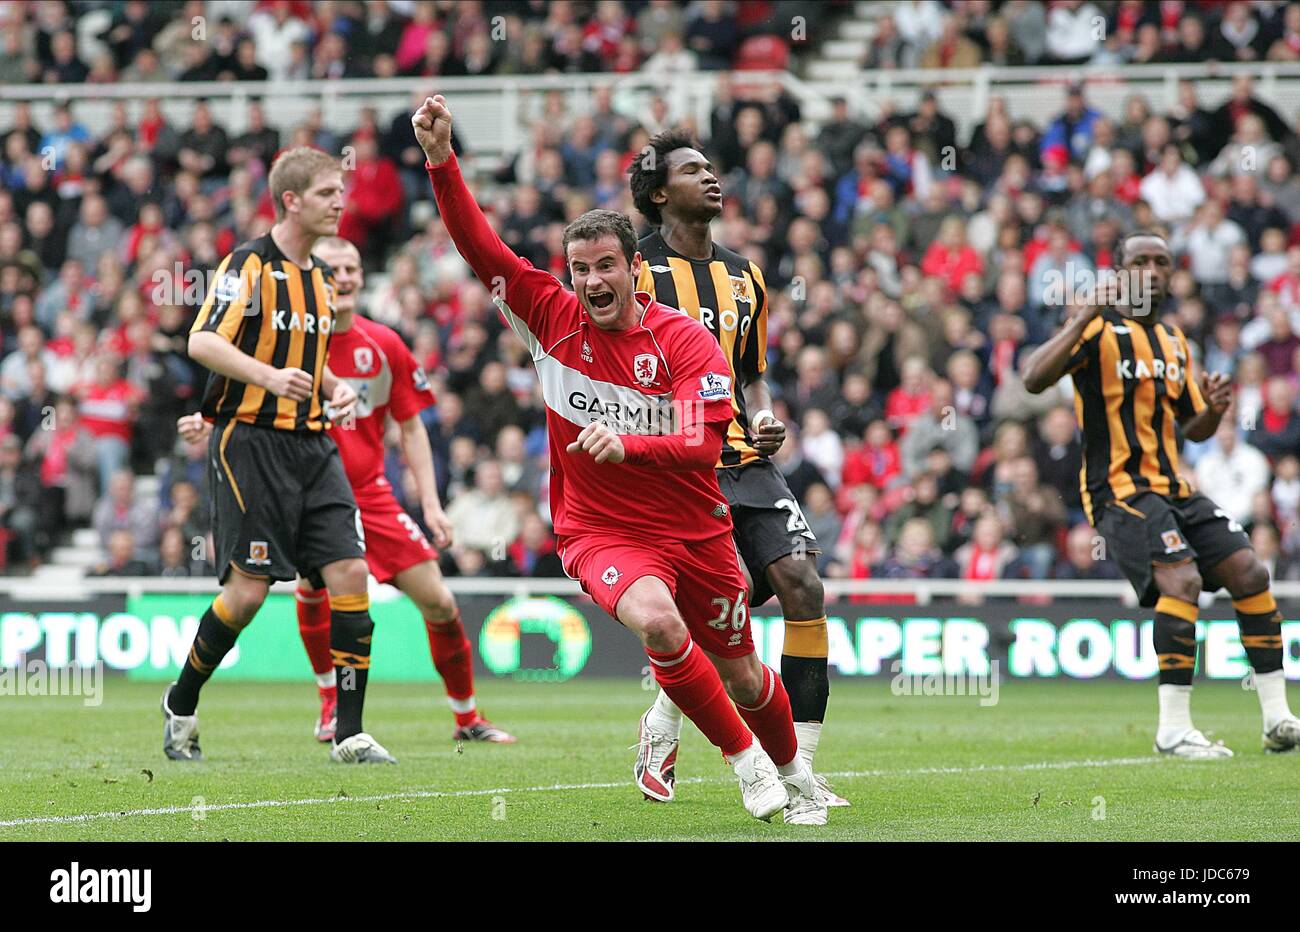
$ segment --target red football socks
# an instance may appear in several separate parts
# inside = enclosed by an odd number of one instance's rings
[[[763,665],[764,684],[757,704],[752,709],[736,703],[739,714],[758,738],[762,746],[778,767],[790,763],[798,753],[797,737],[794,728],[789,696],[780,678],[770,667]]]
[[[729,757],[744,751],[752,744],[753,735],[741,719],[726,693],[716,669],[688,635],[684,644],[675,651],[664,653],[647,650],[657,682],[686,717],[690,719],[710,741]],[[786,699],[786,714],[788,720],[790,708]]]
[[[296,593],[297,615],[300,635],[314,672],[318,677],[333,672],[333,663],[330,651],[330,604],[326,589],[315,590],[307,588],[301,580]]]
[[[434,665],[441,678],[458,726],[470,725],[479,718],[474,697],[471,646],[465,633],[458,610],[456,616],[449,621],[425,619],[430,651]]]

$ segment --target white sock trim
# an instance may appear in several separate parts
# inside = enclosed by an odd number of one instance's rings
[[[764,697],[761,703],[755,707],[747,707],[737,703],[738,708],[742,709],[749,712],[758,712],[765,708],[770,702],[774,695],[776,683],[776,674],[771,668],[761,664],[765,673],[767,689]]]
[[[336,674],[334,669],[332,669],[322,674],[315,674],[315,679],[318,687],[324,689],[336,686]]]
[[[448,701],[450,707],[454,713],[465,714],[472,712],[476,710],[476,698],[471,696],[463,700],[459,700],[449,696]]]
[[[680,656],[672,660],[664,661],[660,661],[647,654],[647,656],[651,663],[660,667],[669,667],[674,666],[684,661],[690,654],[694,647],[694,641],[689,639],[685,647]]]

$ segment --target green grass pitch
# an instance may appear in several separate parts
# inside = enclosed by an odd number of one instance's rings
[[[583,680],[559,685],[482,681],[479,704],[490,717],[520,736],[515,746],[453,745],[449,713],[437,685],[374,684],[367,702],[367,727],[401,760],[395,768],[335,766],[309,733],[316,709],[313,683],[222,683],[219,675],[206,690],[200,712],[205,763],[181,765],[162,757],[158,684],[108,680],[101,708],[85,708],[79,698],[0,697],[0,842],[15,840],[933,840],[1291,840],[1300,836],[1300,811],[1290,804],[1300,777],[1300,755],[1265,755],[1260,749],[1256,696],[1234,683],[1198,684],[1192,705],[1197,725],[1238,752],[1231,761],[1193,762],[1158,759],[1150,752],[1157,705],[1153,683],[1003,683],[998,705],[982,709],[976,697],[894,696],[888,681],[836,681],[817,766],[854,805],[830,811],[830,825],[821,828],[758,823],[743,812],[730,771],[697,731],[687,725],[678,764],[678,799],[669,805],[644,802],[630,780],[636,721],[653,696],[633,680]]]

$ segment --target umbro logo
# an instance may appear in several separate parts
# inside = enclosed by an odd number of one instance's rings
[[[272,277],[277,280],[283,281],[288,279],[288,274],[282,271],[278,270],[273,270],[271,273]]]
[[[714,508],[711,513],[713,517],[718,518],[724,517],[728,512],[728,506],[724,503],[719,503]]]
[[[1114,333],[1119,334],[1129,334],[1132,330],[1126,326],[1115,326],[1112,328]]]
[[[664,273],[671,272],[671,266],[655,265],[648,266],[652,272],[659,273]]]

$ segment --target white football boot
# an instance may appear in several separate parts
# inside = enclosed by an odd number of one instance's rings
[[[169,710],[168,699],[177,683],[172,683],[165,690],[161,702],[161,706],[164,717],[164,751],[167,758],[182,761],[200,761],[204,758],[200,749],[197,713],[186,716],[176,715]]]
[[[1300,747],[1300,718],[1290,717],[1280,721],[1270,730],[1262,736],[1262,743],[1265,750],[1272,753],[1283,753]]]
[[[850,801],[838,795],[831,787],[825,776],[818,774],[814,774],[814,778],[819,795],[824,801],[826,806],[831,808],[842,807],[849,807],[852,805]]]
[[[802,767],[794,774],[782,775],[781,780],[788,790],[789,801],[784,814],[784,821],[788,824],[815,825],[826,825],[828,816],[827,808],[828,803],[820,791],[817,781],[810,767],[796,756]]]
[[[367,733],[361,732],[334,744],[331,749],[330,754],[332,760],[339,763],[356,763],[397,764],[396,759],[381,745]]]
[[[638,743],[634,746],[638,751],[634,767],[635,782],[647,800],[662,802],[671,802],[675,794],[675,763],[679,746],[679,737],[656,730],[649,722],[653,708],[644,714],[639,725]]]
[[[769,821],[777,813],[784,809],[789,802],[789,794],[771,758],[755,738],[748,750],[730,760],[739,782],[744,807],[749,814],[762,821]]]
[[[1220,741],[1212,743],[1197,729],[1191,729],[1182,736],[1180,740],[1169,746],[1163,747],[1158,743],[1154,744],[1154,750],[1159,753],[1186,759],[1201,760],[1223,759],[1234,757],[1233,752]]]

